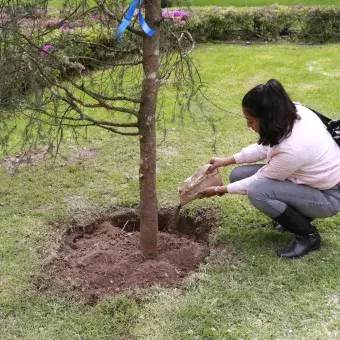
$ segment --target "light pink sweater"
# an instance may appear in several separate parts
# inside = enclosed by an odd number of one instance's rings
[[[268,160],[267,164],[263,167],[254,175],[248,178],[229,184],[227,187],[228,192],[234,194],[247,194],[248,186],[254,181],[261,179],[272,179],[280,181],[288,180],[295,183],[307,185],[322,190],[329,189],[336,185],[340,182],[340,148],[332,138],[325,126],[317,116],[306,107],[296,104],[298,115],[302,118],[295,121],[291,135],[276,145],[272,147],[255,144],[248,146],[234,156],[237,164],[246,163],[254,163],[266,159]]]

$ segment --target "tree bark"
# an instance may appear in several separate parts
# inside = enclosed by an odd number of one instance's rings
[[[140,238],[139,243],[140,249],[144,257],[149,259],[157,257],[158,210],[157,204],[156,181],[156,132],[155,123],[158,89],[159,46],[159,33],[161,14],[160,0],[145,0],[145,17],[146,21],[151,28],[157,31],[153,37],[145,36],[143,39],[143,64],[144,74],[139,115],[140,147],[140,168],[139,172],[140,194]]]

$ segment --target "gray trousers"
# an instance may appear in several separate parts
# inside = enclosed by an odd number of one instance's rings
[[[268,179],[261,179],[251,183],[248,189],[248,197],[253,206],[270,217],[275,218],[282,214],[288,205],[294,208],[305,216],[313,218],[324,218],[332,216],[336,214],[340,211],[340,187],[339,185],[327,190],[320,190],[304,185],[295,184],[290,181],[280,181]],[[250,165],[240,166],[231,171],[230,182],[235,182],[253,175],[264,165]]]

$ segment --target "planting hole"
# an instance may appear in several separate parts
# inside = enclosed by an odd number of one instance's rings
[[[208,235],[217,220],[216,213],[209,211],[202,212],[192,216],[177,209],[161,209],[159,213],[158,260],[145,260],[138,249],[139,235],[139,216],[138,209],[120,209],[105,217],[84,227],[74,227],[66,232],[62,239],[58,249],[48,264],[56,279],[67,287],[87,297],[119,293],[128,289],[139,287],[148,287],[154,285],[167,286],[178,286],[184,277],[196,270],[209,254]]]

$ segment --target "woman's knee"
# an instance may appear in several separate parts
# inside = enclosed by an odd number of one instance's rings
[[[272,196],[272,189],[271,191],[272,180],[265,179],[261,179],[253,182],[249,185],[248,190],[248,198],[251,204],[256,208],[270,217],[274,218],[280,215],[286,208],[286,203],[279,201]]]
[[[263,165],[259,165],[247,165],[239,166],[232,170],[229,176],[229,179],[230,183],[233,183],[249,177],[255,174]]]
[[[241,175],[240,167],[236,167],[238,168],[233,169],[230,174],[229,177],[229,182],[232,183],[236,182],[242,179],[240,175]]]
[[[254,203],[259,201],[263,201],[264,200],[266,195],[265,195],[268,190],[267,180],[263,179],[253,181],[249,186],[247,192],[248,198],[253,205],[255,205]]]
[[[269,206],[274,208],[278,210],[284,210],[285,203],[280,202],[277,198],[276,191],[278,190],[277,185],[277,181],[272,180],[268,179],[259,179],[254,181],[249,185],[247,194],[250,202],[257,208],[262,211],[263,206]]]

